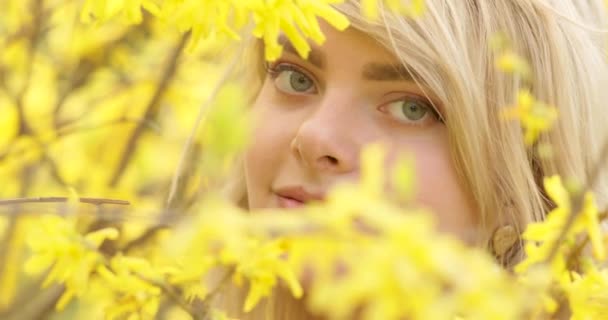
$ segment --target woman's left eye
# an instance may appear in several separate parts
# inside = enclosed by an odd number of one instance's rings
[[[398,120],[409,124],[420,125],[424,125],[436,121],[441,121],[441,118],[435,109],[428,102],[413,98],[407,98],[400,100],[394,101],[381,107],[381,111],[386,112]]]

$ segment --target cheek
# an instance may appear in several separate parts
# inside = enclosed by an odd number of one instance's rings
[[[458,236],[465,241],[476,241],[474,239],[477,211],[469,191],[465,187],[458,177],[450,155],[446,139],[433,140],[410,145],[406,148],[415,158],[415,168],[416,202],[424,207],[429,208],[436,217],[440,229]]]
[[[275,108],[267,107],[263,90],[253,106],[255,115],[253,120],[255,125],[254,132],[251,143],[245,152],[244,157],[245,178],[246,182],[248,199],[250,208],[257,208],[265,206],[269,196],[270,185],[279,171],[283,160],[289,151],[290,139],[290,122],[277,120],[282,117]]]

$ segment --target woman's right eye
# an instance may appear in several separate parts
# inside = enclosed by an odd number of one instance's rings
[[[316,89],[314,81],[308,76],[292,65],[282,64],[277,65],[277,66],[269,68],[269,74],[274,81],[276,87],[283,92],[290,94],[306,94],[315,93]]]

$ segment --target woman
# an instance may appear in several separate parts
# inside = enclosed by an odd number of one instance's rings
[[[608,85],[608,71],[605,52],[605,4],[600,0],[559,0],[547,2],[538,0],[459,0],[428,0],[422,17],[407,18],[381,8],[379,21],[373,22],[362,18],[359,0],[335,6],[350,19],[352,25],[343,33],[322,22],[322,30],[328,39],[321,45],[314,45],[308,59],[302,59],[285,40],[283,55],[277,61],[265,63],[259,43],[253,51],[258,72],[246,83],[256,83],[253,107],[257,125],[253,142],[244,157],[244,187],[236,196],[248,209],[298,206],[311,200],[321,199],[333,185],[358,179],[358,153],[367,143],[380,142],[390,150],[386,168],[401,153],[410,154],[414,160],[417,184],[416,203],[430,208],[437,216],[441,229],[477,246],[489,246],[496,231],[506,227],[518,234],[528,223],[542,219],[552,205],[543,192],[541,183],[544,176],[559,174],[563,177],[586,177],[598,160],[599,149],[606,137],[605,89]],[[542,135],[535,146],[526,146],[519,123],[502,119],[502,109],[514,104],[520,89],[529,89],[534,97],[558,109],[559,117],[552,130]],[[304,319],[310,317],[299,302],[289,299],[287,294],[276,293],[274,298],[242,318]],[[529,78],[503,72],[494,65],[499,54],[490,49],[492,39],[500,33],[511,41],[511,49],[529,62]],[[518,258],[518,243],[514,242],[512,248],[498,255],[505,265],[512,265]],[[606,205],[606,186],[603,178],[594,187],[600,208]],[[552,155],[544,158],[536,147],[541,144],[552,145]]]

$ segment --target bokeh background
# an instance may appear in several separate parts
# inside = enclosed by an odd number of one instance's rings
[[[136,236],[163,217],[172,217],[188,211],[202,191],[201,179],[204,135],[194,129],[200,109],[214,103],[208,100],[214,92],[230,100],[235,90],[217,92],[220,78],[226,78],[227,61],[233,61],[236,44],[225,39],[210,37],[194,44],[187,34],[162,19],[153,18],[144,10],[116,15],[107,21],[83,23],[87,17],[82,17],[83,0],[1,0],[0,5],[0,198],[4,201],[0,205],[0,317],[40,318],[51,311],[60,291],[56,286],[40,289],[41,280],[23,276],[21,267],[26,256],[23,231],[42,213],[62,213],[65,209],[65,198],[95,198],[81,205],[81,210],[92,213],[82,228],[94,229],[104,225],[127,221],[132,223],[123,225],[123,232]],[[180,178],[171,201],[167,201],[172,180],[189,136],[192,144],[182,162]],[[238,73],[235,69],[227,78],[236,78]],[[19,315],[14,315],[15,307],[21,310]],[[28,198],[27,202],[12,200]],[[128,201],[128,205],[113,200]]]

